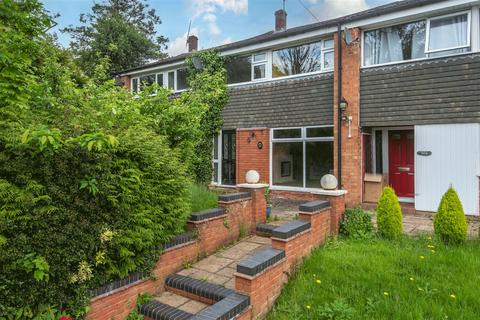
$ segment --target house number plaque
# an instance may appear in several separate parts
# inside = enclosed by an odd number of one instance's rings
[[[417,155],[422,156],[429,156],[433,153],[430,151],[419,151],[418,150]]]

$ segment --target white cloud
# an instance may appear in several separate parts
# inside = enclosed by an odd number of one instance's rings
[[[233,42],[233,39],[230,37],[225,38],[222,42],[222,46],[223,45],[229,44]]]
[[[213,36],[217,36],[221,34],[221,30],[216,21],[218,12],[225,12],[230,11],[236,14],[246,14],[248,11],[248,0],[190,0],[190,9],[192,13],[194,21],[197,18],[202,18],[207,24],[207,28],[209,35]]]
[[[315,16],[321,20],[324,20],[338,17],[365,10],[369,8],[369,6],[365,0],[307,0],[310,5],[309,9],[315,14]]]
[[[187,32],[185,32],[182,36],[178,37],[173,41],[170,41],[168,45],[167,53],[171,56],[175,56],[188,51],[187,44],[186,45],[187,37]],[[190,35],[197,35],[198,37],[199,32],[200,31],[196,28],[192,28],[190,31]]]

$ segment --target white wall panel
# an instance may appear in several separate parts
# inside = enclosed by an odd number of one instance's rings
[[[456,189],[462,202],[465,213],[469,215],[479,215],[479,184],[480,164],[480,124],[449,124],[447,125],[427,125],[415,126],[415,206],[417,210],[428,211],[436,211],[442,196],[451,184]],[[418,155],[418,151],[432,151],[431,156],[424,156]]]

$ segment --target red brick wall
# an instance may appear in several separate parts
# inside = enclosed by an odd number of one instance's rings
[[[147,279],[119,289],[104,295],[92,299],[90,306],[91,309],[87,316],[87,320],[109,320],[113,318],[118,319],[123,319],[135,308],[138,295],[144,293],[148,293],[155,294],[163,289],[164,280],[168,275],[177,271],[181,270],[184,262],[195,260],[199,252],[197,243],[191,243],[173,249],[163,253],[153,271],[156,277],[155,280]]]
[[[324,209],[311,213],[300,213],[300,219],[311,222],[311,229],[297,235],[288,239],[280,239],[272,238],[272,247],[278,249],[285,251],[285,258],[257,275],[253,277],[238,273],[235,274],[235,286],[236,290],[249,295],[251,302],[251,318],[247,317],[244,319],[256,319],[260,318],[268,312],[281,292],[283,284],[288,280],[286,274],[292,270],[301,259],[309,254],[312,248],[322,244],[330,233],[336,233],[338,230],[331,230],[331,220],[341,215],[340,208],[344,208],[344,196],[337,197],[329,197],[333,207]]]
[[[237,184],[245,183],[245,174],[250,170],[256,170],[260,176],[260,182],[269,183],[269,150],[270,146],[269,129],[265,128],[254,128],[250,129],[237,129],[236,136],[236,174]],[[263,147],[262,149],[258,149],[257,144],[262,141]],[[254,133],[254,138],[250,135]]]
[[[353,117],[350,127],[351,138],[348,138],[349,131],[346,121],[342,122],[342,188],[349,191],[346,197],[347,206],[354,206],[359,205],[362,201],[362,138],[360,126],[360,63],[361,59],[360,40],[361,31],[357,28],[349,30],[353,39],[359,39],[348,45],[343,41],[342,44],[342,95],[348,103],[347,109],[344,113],[344,115]],[[335,34],[335,61],[334,84],[334,113],[335,135],[334,150],[338,149],[338,132],[337,128],[338,118],[338,98],[338,87],[337,82],[338,76],[337,65],[339,60],[338,57],[337,34]],[[337,154],[335,151],[334,162],[334,173],[338,174],[338,167]]]
[[[271,308],[280,294],[284,283],[288,282],[287,276],[284,272],[286,264],[285,258],[284,259],[257,276],[253,278],[246,276],[238,275],[237,273],[235,280],[235,289],[239,292],[247,294],[250,296],[251,310],[251,318],[245,318],[248,319],[258,319],[265,315]]]
[[[130,76],[126,75],[125,76],[121,76],[120,79],[121,82],[124,88],[126,88],[129,92],[131,89],[131,85]]]
[[[167,250],[162,254],[153,271],[155,279],[147,279],[118,289],[103,295],[93,298],[90,305],[91,309],[86,318],[90,320],[97,320],[124,319],[135,307],[138,295],[144,293],[156,294],[164,290],[164,281],[167,276],[182,269],[185,261],[195,261],[200,254],[206,252],[211,253],[215,251],[222,245],[226,245],[238,239],[241,226],[245,226],[245,231],[248,235],[254,230],[256,223],[253,208],[265,207],[265,198],[257,196],[255,192],[263,194],[264,188],[250,190],[253,195],[251,199],[245,199],[228,202],[220,202],[218,206],[226,208],[227,214],[221,217],[212,219],[196,224],[190,223],[190,227],[198,230],[198,240]],[[224,223],[224,217],[228,223],[228,228]],[[245,317],[247,313],[241,316]]]

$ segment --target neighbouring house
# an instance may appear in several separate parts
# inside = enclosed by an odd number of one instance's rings
[[[347,191],[347,203],[351,206],[377,201],[382,186],[388,184],[395,189],[401,201],[417,211],[436,211],[440,198],[450,185],[457,189],[467,215],[479,215],[480,151],[480,1],[462,0],[404,0],[343,17],[293,28],[287,28],[287,13],[282,10],[275,11],[275,30],[244,40],[217,47],[221,55],[227,56],[229,101],[223,112],[224,124],[222,132],[215,140],[212,163],[212,184],[230,186],[245,182],[245,173],[251,169],[259,171],[261,181],[269,183],[274,193],[296,197],[320,195],[330,192],[321,189],[320,178],[327,173],[335,174],[340,184],[339,189]],[[177,92],[187,89],[184,59],[198,47],[198,37],[190,36],[187,53],[121,72],[118,79],[134,94],[146,84],[156,82]]]

